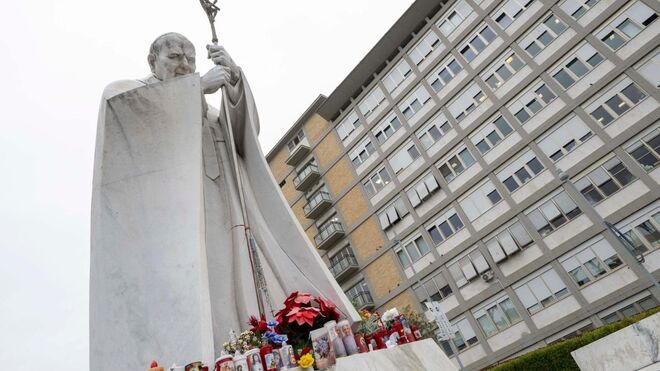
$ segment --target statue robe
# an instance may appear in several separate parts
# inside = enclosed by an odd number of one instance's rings
[[[161,82],[153,78],[115,82],[106,88],[101,104],[97,133],[92,208],[90,307],[90,370],[142,370],[155,358],[164,366],[202,360],[210,365],[219,354],[230,330],[245,330],[248,316],[258,314],[255,288],[247,245],[235,171],[240,171],[250,229],[255,237],[274,312],[280,308],[285,297],[292,291],[308,292],[330,299],[349,320],[358,321],[359,317],[296,221],[271,174],[257,139],[259,124],[255,103],[244,76],[230,90],[230,106],[207,110],[199,85],[199,75],[195,74]],[[229,114],[237,152],[238,170],[233,166],[224,110]],[[266,311],[270,315],[270,304],[264,299]]]

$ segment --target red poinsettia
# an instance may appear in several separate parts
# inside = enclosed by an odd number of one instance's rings
[[[306,324],[312,327],[316,318],[320,315],[320,311],[318,308],[310,307],[294,307],[286,314],[287,322],[292,323],[294,322],[300,325]]]
[[[258,318],[253,315],[251,315],[248,320],[248,324],[253,327],[249,330],[256,334],[263,334],[268,331],[267,321],[265,316],[266,315],[262,314],[260,319],[256,319]]]
[[[339,313],[336,306],[330,301],[320,297],[318,297],[313,300],[319,304],[320,313],[326,318],[326,321],[332,321],[330,320],[338,321],[340,317]]]

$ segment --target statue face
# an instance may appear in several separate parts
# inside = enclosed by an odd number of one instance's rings
[[[196,68],[195,61],[195,50],[193,44],[188,40],[176,35],[171,35],[160,40],[161,46],[160,50],[156,56],[150,55],[149,62],[152,72],[159,80],[167,80],[175,77],[194,73]]]

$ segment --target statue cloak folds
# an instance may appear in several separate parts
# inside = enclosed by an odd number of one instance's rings
[[[161,82],[153,78],[115,82],[105,89],[98,120],[92,203],[90,305],[90,367],[92,371],[145,369],[153,358],[165,365],[175,363],[179,365],[198,360],[211,364],[219,354],[230,330],[244,330],[248,315],[259,313],[244,229],[238,190],[223,114],[212,108],[205,112],[199,75],[193,74]],[[226,107],[232,122],[250,227],[258,245],[259,256],[274,308],[278,310],[287,294],[297,290],[328,298],[353,322],[359,317],[296,221],[271,174],[258,142],[259,123],[255,104],[245,77],[241,75],[230,96],[241,97]]]

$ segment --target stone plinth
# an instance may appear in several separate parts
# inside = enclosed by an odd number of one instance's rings
[[[458,369],[455,366],[434,341],[430,339],[424,340],[392,348],[354,355],[349,357],[338,358],[334,371],[420,371],[424,370],[443,371],[454,371]]]
[[[582,371],[598,371],[643,370],[660,370],[660,312],[644,319],[572,352],[572,356]]]

